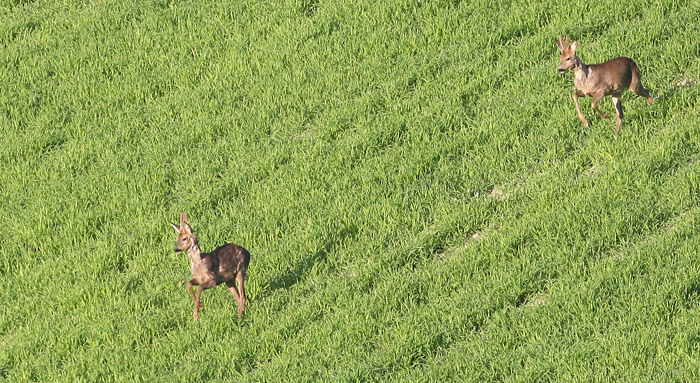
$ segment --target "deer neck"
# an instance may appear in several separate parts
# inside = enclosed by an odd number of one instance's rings
[[[190,258],[192,263],[195,264],[201,262],[201,250],[198,245],[198,244],[195,238],[193,245],[188,249],[188,255]]]
[[[580,89],[583,87],[587,80],[589,75],[589,66],[584,63],[576,56],[574,57],[575,61],[574,72],[575,81],[575,85]]]

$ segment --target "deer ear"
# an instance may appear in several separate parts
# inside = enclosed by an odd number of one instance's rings
[[[188,217],[186,212],[182,212],[181,214],[180,221],[180,226],[184,226],[187,223]]]
[[[170,224],[175,230],[179,235],[180,232],[180,226],[175,224],[170,223]]]
[[[571,44],[571,50],[575,52],[577,49],[578,44],[576,40],[574,40]]]

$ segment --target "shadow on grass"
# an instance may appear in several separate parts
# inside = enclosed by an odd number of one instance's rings
[[[268,291],[279,289],[285,289],[290,287],[299,282],[308,271],[316,265],[326,262],[327,258],[332,254],[336,246],[348,239],[353,237],[358,233],[358,228],[354,225],[350,225],[343,228],[333,235],[324,243],[323,247],[313,254],[309,256],[304,257],[294,265],[284,274],[270,281],[263,290]]]

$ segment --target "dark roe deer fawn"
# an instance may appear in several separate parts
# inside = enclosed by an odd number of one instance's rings
[[[609,118],[608,114],[602,113],[597,106],[598,101],[607,95],[611,95],[617,114],[616,130],[619,132],[623,117],[623,111],[620,96],[628,87],[634,94],[645,97],[648,105],[652,104],[653,100],[646,89],[642,86],[639,68],[630,58],[620,57],[596,65],[586,65],[577,57],[576,52],[578,45],[576,40],[570,43],[570,36],[567,35],[565,40],[560,34],[557,44],[561,52],[561,64],[557,70],[562,74],[570,69],[574,69],[574,83],[577,89],[573,96],[578,116],[585,127],[589,127],[589,123],[581,112],[578,98],[583,96],[592,97],[591,105],[593,110],[603,118]]]
[[[242,316],[245,310],[246,296],[244,286],[246,272],[250,259],[250,254],[246,249],[234,244],[225,244],[208,253],[202,253],[198,245],[197,239],[187,221],[187,213],[181,213],[180,225],[171,224],[178,234],[178,240],[175,249],[176,253],[187,251],[191,262],[191,271],[193,279],[188,282],[188,288],[194,301],[194,320],[197,321],[199,317],[199,309],[203,307],[199,300],[203,291],[225,282],[229,289],[236,299],[238,304],[238,317]],[[199,286],[196,295],[193,289],[194,284]]]

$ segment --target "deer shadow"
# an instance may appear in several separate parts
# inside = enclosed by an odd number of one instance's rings
[[[324,243],[322,247],[312,255],[305,257],[292,266],[283,274],[264,284],[262,290],[268,292],[279,289],[287,289],[299,282],[310,269],[316,265],[326,262],[330,254],[332,254],[337,245],[349,238],[354,237],[358,232],[358,228],[354,225],[350,225],[344,227]]]

